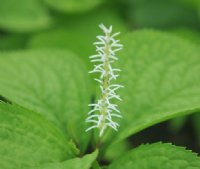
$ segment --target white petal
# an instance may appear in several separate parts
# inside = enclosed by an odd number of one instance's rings
[[[92,126],[90,127],[85,131],[87,132],[95,128],[99,128],[96,126]]]
[[[114,38],[114,37],[119,35],[121,33],[119,32],[115,33],[110,37],[113,38]]]

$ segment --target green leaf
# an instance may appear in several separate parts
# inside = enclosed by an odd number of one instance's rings
[[[50,17],[49,17],[46,9],[42,6],[40,1],[38,0],[0,0],[0,27],[5,30],[9,31],[24,32],[28,32],[37,30],[45,28],[49,26],[50,24]]]
[[[90,86],[88,82],[88,74],[82,62],[72,53],[65,51],[25,51],[10,53],[0,53],[0,94],[6,97],[10,100],[29,109],[34,110],[40,113],[56,124],[65,134],[67,136],[77,143],[77,146],[83,146],[80,148],[84,149],[88,142],[89,138],[89,134],[85,132],[86,127],[85,119],[87,116],[88,108],[88,104],[90,101]]]
[[[146,0],[141,2],[142,1],[135,2],[135,4],[130,5],[127,16],[133,26],[133,27],[148,28],[155,28],[164,29],[176,26],[180,26],[180,25],[184,26],[191,25],[197,26],[199,21],[197,13],[193,10],[183,5],[178,4],[177,2],[165,0],[152,0],[150,1]]]
[[[163,121],[195,112],[200,109],[200,75],[200,60],[199,51],[194,44],[194,46],[188,42],[166,33],[164,33],[153,31],[147,31],[143,30],[128,34],[121,40],[124,45],[124,49],[119,54],[120,60],[117,67],[121,69],[122,72],[118,83],[126,86],[119,91],[123,101],[118,103],[121,110],[123,117],[120,123],[121,123],[120,131],[117,135],[115,141],[118,141],[138,132],[148,127]]]
[[[102,33],[98,26],[102,22],[106,25],[113,25],[114,31],[125,32],[126,29],[122,20],[118,15],[116,11],[108,9],[100,9],[102,10],[95,11],[88,13],[71,17],[64,15],[58,16],[59,22],[56,24],[60,26],[56,29],[37,34],[32,37],[29,42],[28,47],[34,49],[54,48],[61,49],[68,49],[78,54],[84,61],[88,65],[90,64],[88,57],[95,53],[95,48],[92,44],[96,41],[96,36]],[[66,25],[62,23],[68,23]]]
[[[90,169],[92,164],[97,157],[97,151],[94,152],[94,153],[87,155],[86,155],[82,158],[76,158],[72,159],[62,162],[58,163],[48,164],[40,166],[28,168],[31,169],[66,169],[64,168],[69,169]]]
[[[21,49],[25,47],[27,40],[27,36],[25,35],[19,34],[15,34],[1,35],[0,33],[0,50],[6,51],[4,50],[10,50]]]
[[[188,116],[180,116],[182,117],[178,117],[173,119],[169,122],[169,128],[171,132],[176,133],[180,131],[182,129],[186,122],[188,118]]]
[[[162,169],[167,169],[171,168],[176,169],[199,169],[200,167],[200,158],[195,154],[190,151],[184,149],[184,148],[173,146],[175,145],[168,144],[154,143],[156,144],[147,145],[143,145],[131,151],[122,157],[114,161],[108,168],[109,169]]]
[[[186,5],[190,7],[193,7],[195,9],[199,9],[200,5],[200,1],[198,0],[175,0],[178,2],[182,4]]]
[[[130,146],[127,140],[123,140],[125,141],[118,142],[117,144],[113,144],[111,145],[106,153],[106,154],[101,155],[104,157],[101,157],[107,160],[112,161],[112,160],[117,158],[121,156],[126,153],[127,153],[127,152],[130,148]],[[117,146],[117,150],[116,152],[116,148]]]
[[[82,1],[72,0],[45,0],[43,1],[52,8],[59,11],[69,13],[81,12],[89,10],[97,6],[103,2],[103,0],[80,0]]]
[[[75,150],[72,144],[68,142],[58,130],[50,123],[45,119],[38,114],[16,105],[8,104],[0,102],[0,164],[0,169],[9,169],[26,167],[38,165],[48,163],[62,161],[71,158],[75,156]]]

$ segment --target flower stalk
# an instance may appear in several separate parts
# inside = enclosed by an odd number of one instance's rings
[[[118,60],[116,53],[117,52],[123,48],[123,45],[118,43],[121,40],[116,40],[115,37],[121,33],[116,33],[112,34],[112,27],[111,25],[108,29],[102,24],[98,26],[103,30],[104,34],[105,35],[96,36],[99,41],[94,43],[95,47],[96,45],[96,50],[98,54],[90,56],[91,61],[92,63],[96,63],[93,70],[88,73],[100,73],[100,77],[98,79],[94,79],[100,84],[101,96],[97,103],[91,104],[88,105],[93,109],[88,113],[89,117],[85,121],[94,124],[85,131],[89,131],[95,128],[97,128],[100,130],[99,134],[100,138],[104,133],[107,127],[110,127],[116,131],[118,131],[119,124],[112,119],[116,117],[120,118],[122,117],[119,110],[117,105],[112,103],[113,98],[121,101],[120,95],[116,94],[117,90],[123,86],[118,84],[114,84],[112,80],[116,80],[119,75],[120,69],[113,68],[112,65],[114,61]]]

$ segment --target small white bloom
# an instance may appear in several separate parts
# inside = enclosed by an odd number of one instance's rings
[[[94,124],[85,131],[89,131],[97,127],[100,131],[99,136],[101,137],[104,133],[107,127],[111,127],[112,128],[116,131],[118,131],[119,124],[118,123],[113,121],[113,117],[121,118],[120,112],[117,107],[119,107],[115,104],[111,103],[112,99],[116,99],[121,101],[121,100],[120,96],[116,94],[116,90],[124,86],[118,84],[114,84],[113,85],[112,80],[116,80],[119,75],[118,72],[122,71],[120,69],[112,68],[112,63],[118,59],[116,55],[116,51],[117,52],[123,48],[123,44],[119,44],[119,40],[116,40],[115,37],[121,33],[116,33],[112,34],[112,25],[108,28],[107,28],[102,24],[98,25],[103,30],[104,34],[105,35],[96,36],[99,41],[94,43],[95,47],[96,45],[96,50],[98,54],[90,56],[89,58],[90,58],[92,63],[96,63],[93,70],[88,73],[99,73],[100,75],[99,79],[95,79],[100,85],[101,94],[101,98],[96,103],[88,105],[94,108],[88,113],[89,117],[86,120],[86,122]]]

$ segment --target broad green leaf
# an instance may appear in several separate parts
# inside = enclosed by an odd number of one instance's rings
[[[57,24],[59,25],[57,29],[52,30],[37,34],[32,37],[29,43],[29,48],[38,49],[44,48],[48,48],[68,49],[76,53],[84,60],[87,65],[90,63],[88,57],[95,53],[95,48],[93,44],[96,40],[96,36],[103,33],[98,26],[100,23],[104,23],[106,25],[113,25],[114,31],[124,32],[126,29],[123,22],[116,12],[112,10],[104,9],[103,10],[91,12],[89,13],[71,17],[65,15],[58,17],[59,21]]]
[[[197,157],[197,155],[181,147],[173,146],[175,145],[168,144],[154,143],[156,144],[144,145],[143,145],[133,150],[132,150],[122,157],[114,161],[113,162],[108,168],[109,169],[162,169],[171,169],[169,168],[178,169],[199,169],[200,167],[200,157]]]
[[[123,101],[118,103],[121,110],[123,117],[120,123],[121,123],[120,132],[116,134],[116,142],[138,132],[150,126],[163,121],[195,112],[200,109],[200,75],[200,57],[198,48],[194,45],[188,42],[166,33],[164,33],[153,31],[147,31],[143,30],[128,34],[121,40],[124,45],[124,49],[118,54],[120,59],[117,67],[122,70],[118,83],[126,86],[119,91]]]
[[[85,157],[79,158],[74,158],[63,162],[57,163],[48,164],[35,167],[28,168],[31,169],[90,169],[92,164],[95,160],[97,157],[97,151],[94,152],[94,153],[87,155],[83,156]]]
[[[0,28],[9,31],[24,32],[28,32],[37,30],[45,28],[49,26],[50,24],[50,18],[48,15],[47,11],[44,7],[39,0],[0,0]]]
[[[10,100],[29,109],[34,110],[40,113],[56,124],[67,136],[77,143],[77,146],[83,146],[80,148],[84,149],[89,139],[89,134],[84,132],[86,128],[85,120],[88,110],[88,104],[90,101],[90,87],[88,81],[88,74],[82,62],[72,53],[65,51],[50,51],[24,51],[19,52],[3,53],[0,54],[0,94],[6,97]]]
[[[44,163],[59,162],[71,158],[75,156],[75,150],[73,145],[67,141],[59,131],[50,123],[46,119],[42,117],[38,114],[16,105],[8,104],[0,102],[0,169],[8,169],[28,167],[32,166],[46,164]]]
[[[105,0],[80,0],[82,1],[72,0],[45,0],[43,1],[47,3],[46,4],[50,6],[51,8],[62,12],[71,13],[81,12],[89,10],[97,6],[103,2]]]

